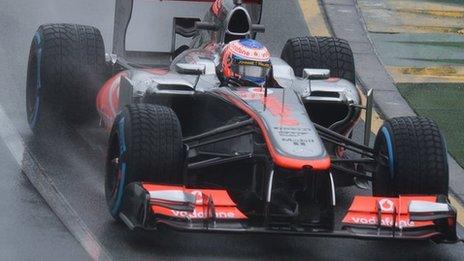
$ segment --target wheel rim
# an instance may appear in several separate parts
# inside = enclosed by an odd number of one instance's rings
[[[117,124],[117,129],[115,133],[111,135],[111,140],[108,153],[106,174],[105,181],[105,194],[110,213],[113,217],[117,218],[122,204],[125,185],[126,183],[126,172],[127,164],[124,160],[124,156],[126,152],[124,129],[124,118],[121,118]]]
[[[114,153],[109,154],[106,173],[105,184],[105,193],[107,204],[109,208],[111,215],[117,218],[120,208],[122,201],[122,195],[124,187],[124,172],[123,165],[120,160],[119,149],[113,150]]]
[[[119,157],[114,157],[110,162],[110,169],[108,175],[107,183],[106,186],[107,186],[108,198],[109,201],[114,201],[116,197],[119,184],[121,176],[121,173],[119,163]]]

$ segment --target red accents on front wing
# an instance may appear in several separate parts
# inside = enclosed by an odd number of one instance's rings
[[[247,105],[241,100],[232,96],[227,96],[226,99],[233,103],[236,106],[241,109],[251,117],[252,117],[261,129],[269,151],[274,162],[274,163],[280,167],[288,169],[299,170],[303,169],[304,167],[308,167],[314,170],[328,170],[331,165],[331,161],[328,155],[324,158],[320,159],[308,160],[304,160],[300,159],[290,158],[280,154],[276,150],[273,146],[270,138],[266,130],[265,125],[262,119],[258,116],[256,112]]]
[[[203,204],[203,200],[201,198],[201,193],[212,197],[215,205],[220,206],[237,206],[230,197],[226,190],[210,189],[192,189],[186,188],[182,186],[164,185],[153,184],[147,183],[142,183],[142,187],[148,191],[172,191],[172,190],[185,192],[195,194],[197,197],[197,204]]]
[[[409,212],[408,210],[409,204],[412,200],[423,201],[436,202],[437,198],[436,196],[400,196],[396,198],[363,196],[356,196],[353,201],[348,211],[342,222],[346,225],[377,226],[378,224],[378,205],[380,205],[381,215],[381,227],[393,227],[393,222],[395,219],[395,227],[400,228],[424,227],[433,225],[433,221],[411,221],[409,217]],[[396,217],[393,216],[396,211]]]
[[[155,215],[160,215],[184,219],[203,219],[208,218],[207,216],[208,210],[207,199],[211,199],[214,204],[216,219],[229,219],[242,220],[247,218],[237,207],[237,205],[233,201],[226,190],[212,189],[190,189],[182,186],[162,185],[143,183],[142,187],[149,192],[152,191],[180,191],[186,193],[192,193],[196,198],[196,203],[193,211],[191,212],[175,210],[162,206],[152,205],[151,209]]]

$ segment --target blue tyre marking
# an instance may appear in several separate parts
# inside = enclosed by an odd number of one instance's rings
[[[383,135],[384,135],[387,146],[389,161],[388,159],[389,165],[389,170],[391,179],[395,178],[394,177],[395,155],[393,150],[393,146],[392,139],[390,133],[386,127],[382,127],[381,132],[382,130]]]
[[[122,154],[123,156],[126,151],[125,139],[124,130],[124,117],[122,117],[118,123],[119,141],[120,159],[119,159],[121,163],[120,166],[120,177],[118,186],[116,194],[116,200],[114,205],[112,209],[111,208],[111,213],[113,216],[117,216],[119,211],[121,207],[123,197],[125,180],[126,178],[126,162],[122,161],[121,156]]]
[[[36,126],[38,119],[40,108],[40,100],[41,78],[41,61],[42,49],[40,43],[41,45],[41,37],[39,32],[35,32],[37,33],[34,36],[34,40],[36,41],[37,47],[36,55],[37,59],[37,69],[36,94],[34,107],[33,112],[29,121],[32,128]]]
[[[448,147],[446,137],[443,135],[441,135],[443,144],[444,144],[444,162],[446,163],[445,166],[447,171],[449,172],[449,168],[448,159],[447,154],[448,156]]]
[[[448,151],[448,147],[446,137],[444,135],[440,135],[442,136],[442,141],[444,145],[445,153],[445,155]]]

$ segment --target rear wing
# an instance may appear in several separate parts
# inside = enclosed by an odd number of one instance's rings
[[[172,58],[173,54],[178,47],[182,45],[189,45],[190,40],[195,36],[195,22],[202,21],[204,17],[210,17],[217,6],[226,9],[238,2],[242,2],[244,7],[249,13],[253,23],[257,24],[261,21],[262,0],[150,0],[116,0],[115,13],[115,19],[113,37],[113,53],[117,55],[119,59],[124,60],[127,64],[152,66],[163,65],[168,65]]]

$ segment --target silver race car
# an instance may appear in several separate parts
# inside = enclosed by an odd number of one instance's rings
[[[370,120],[372,109],[372,92],[367,92],[367,102],[363,103],[364,93],[356,87],[353,54],[347,41],[338,38],[306,36],[287,40],[280,56],[264,61],[224,60],[224,49],[232,43],[247,43],[252,50],[256,34],[265,32],[265,27],[260,24],[263,0],[160,1],[116,0],[113,51],[106,54],[100,30],[90,26],[67,24],[48,24],[40,26],[32,41],[29,62],[27,84],[27,115],[29,124],[37,136],[45,135],[59,124],[91,124],[97,116],[108,137],[105,184],[106,198],[111,215],[133,229],[150,231],[165,227],[186,231],[289,234],[310,236],[382,239],[433,240],[437,242],[457,242],[456,227],[456,211],[448,202],[448,167],[445,141],[433,120],[421,117],[403,117],[386,120],[370,148]],[[343,218],[335,218],[337,186],[367,186],[372,183],[372,195],[355,196],[350,207],[342,210]],[[264,83],[256,85],[247,81],[230,82],[221,65],[237,61],[239,72],[255,73],[257,67],[266,67]],[[367,114],[363,142],[352,140],[354,128],[364,110]]]

